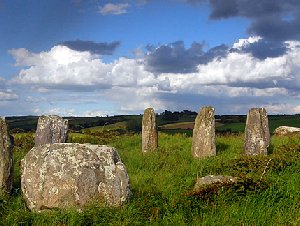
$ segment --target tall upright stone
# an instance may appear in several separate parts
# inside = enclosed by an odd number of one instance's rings
[[[153,108],[148,108],[146,109],[145,109],[142,121],[142,150],[143,152],[154,151],[157,149],[158,145],[158,135],[156,122],[156,118],[155,113]]]
[[[8,128],[6,123],[5,118],[0,118],[0,190],[3,192],[10,193],[11,189],[12,189],[13,177],[13,156],[12,151],[13,153],[12,139],[10,135],[9,136]]]
[[[67,138],[68,126],[68,120],[64,120],[63,118],[56,115],[53,115],[45,116],[44,115],[40,117],[39,116],[37,128],[35,135],[35,146],[38,146],[51,143],[65,143]]]
[[[192,153],[195,158],[203,158],[216,155],[216,144],[215,131],[215,127],[214,108],[209,106],[207,107],[203,107],[198,114],[195,120],[195,123],[193,131],[192,149]]]
[[[245,132],[244,153],[247,155],[257,155],[262,154],[267,155],[267,148],[269,147],[270,139],[270,135],[268,121],[267,113],[265,109],[263,108],[251,108],[247,114],[247,118]]]

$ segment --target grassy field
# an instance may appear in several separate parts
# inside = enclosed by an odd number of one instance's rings
[[[127,168],[130,178],[133,196],[129,203],[121,208],[114,209],[106,208],[96,203],[88,207],[84,211],[79,213],[73,210],[57,210],[40,213],[33,213],[28,211],[22,198],[20,188],[20,161],[27,152],[33,145],[33,134],[18,134],[14,136],[17,144],[14,149],[15,171],[14,189],[11,197],[0,195],[0,225],[300,225],[300,211],[299,207],[300,195],[300,152],[300,135],[281,137],[273,136],[271,142],[270,155],[258,157],[246,157],[242,155],[243,149],[243,134],[227,136],[217,136],[217,156],[201,160],[193,159],[191,153],[191,138],[181,134],[171,135],[159,133],[159,148],[157,152],[145,154],[141,153],[141,138],[139,134],[118,136],[106,142],[118,149],[122,159]],[[236,176],[243,178],[236,186],[209,190],[202,194],[190,194],[196,179],[195,178],[212,174],[220,174]],[[71,134],[71,141],[76,141],[81,136],[82,142],[90,142],[93,136],[82,134]],[[103,140],[94,137],[93,143],[103,144]]]
[[[296,115],[294,116],[269,116],[269,124],[270,132],[272,133],[277,127],[285,125],[284,126],[300,127],[300,116]],[[229,123],[227,124],[222,125],[219,127],[217,127],[218,132],[219,131],[230,130],[233,132],[244,132],[245,128],[245,123]]]
[[[298,115],[293,115],[291,116],[269,116],[269,124],[270,132],[272,133],[277,127],[282,126],[287,126],[300,127],[300,116]],[[159,127],[159,129],[165,132],[170,134],[179,133],[185,133],[190,135],[193,133],[187,130],[189,130],[193,129],[194,123],[192,122],[180,122],[178,123],[172,123],[163,125]],[[230,122],[229,120],[223,123],[216,121],[216,130],[217,132],[228,131],[234,133],[243,133],[245,129],[245,122]]]
[[[85,133],[102,132],[108,130],[113,130],[122,129],[126,130],[126,123],[124,120],[123,122],[113,123],[114,124],[109,124],[102,126],[98,126],[85,129],[82,129],[81,132],[84,133]]]

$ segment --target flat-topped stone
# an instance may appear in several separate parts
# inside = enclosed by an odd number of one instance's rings
[[[226,185],[236,183],[238,180],[238,178],[236,177],[221,175],[209,175],[197,179],[197,180],[194,187],[193,192],[197,192],[196,193],[203,188],[211,186],[215,184]]]
[[[286,135],[291,134],[298,133],[300,132],[300,128],[296,127],[285,126],[281,126],[279,127],[274,130],[274,134],[277,135]]]

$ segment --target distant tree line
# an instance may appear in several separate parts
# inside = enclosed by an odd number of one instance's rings
[[[172,111],[165,110],[165,111],[160,114],[160,115],[162,119],[162,120],[169,121],[178,121],[180,118],[188,116],[196,116],[197,114],[197,112],[191,111],[190,110],[176,111],[172,112]]]

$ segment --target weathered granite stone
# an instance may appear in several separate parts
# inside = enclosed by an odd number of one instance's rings
[[[5,118],[0,118],[0,189],[1,191],[9,194],[12,188],[13,178],[13,155],[12,153],[13,149],[12,144],[12,139],[10,135],[9,136],[8,128],[6,123]]]
[[[255,155],[262,154],[267,155],[267,148],[269,147],[270,139],[270,134],[269,130],[267,113],[265,109],[263,108],[253,108],[251,109],[250,109],[247,115],[247,119],[246,123],[245,134],[244,153],[247,155]]]
[[[195,158],[204,158],[210,156],[215,156],[216,154],[215,128],[214,109],[215,108],[209,107],[203,107],[198,114],[195,120],[195,125],[193,131],[192,149],[192,153]]]
[[[61,117],[54,115],[51,115],[47,116],[43,116],[39,117],[38,122],[37,129],[35,135],[35,146],[37,146],[52,143],[62,143],[66,142],[68,129],[68,120],[65,120]]]
[[[193,192],[197,193],[198,192],[204,187],[212,186],[213,185],[219,183],[217,184],[226,185],[236,183],[238,180],[238,178],[236,177],[220,175],[207,175],[209,176],[202,177],[197,179],[196,183],[194,187]]]
[[[274,130],[274,134],[277,135],[286,135],[291,134],[298,133],[300,132],[300,128],[294,127],[285,126],[281,126],[279,127]]]
[[[101,145],[60,143],[48,144],[32,148],[21,162],[21,187],[25,201],[29,209],[35,211],[40,211],[45,209],[74,207],[80,210],[87,204],[93,202],[100,202],[113,207],[121,206],[129,197],[131,193],[129,187],[129,178],[125,167],[120,158],[116,149],[112,147]]]
[[[155,112],[154,112],[153,108],[149,108],[145,109],[142,122],[142,151],[145,152],[150,151],[154,151],[157,149],[158,145],[158,134],[157,129]]]

